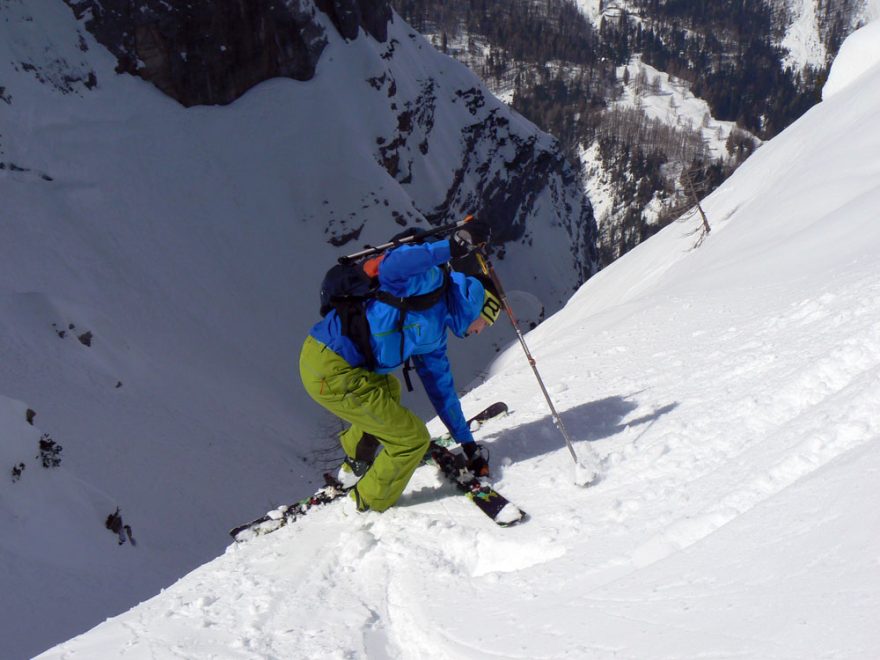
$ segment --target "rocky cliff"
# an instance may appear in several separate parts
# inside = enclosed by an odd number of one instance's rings
[[[329,42],[328,28],[349,42],[363,37],[373,41],[383,70],[365,77],[373,93],[381,98],[394,128],[375,136],[375,160],[413,197],[413,207],[388,211],[400,227],[424,219],[433,224],[476,212],[492,219],[497,242],[531,243],[535,220],[552,216],[552,223],[565,229],[570,265],[549,305],[552,310],[596,269],[595,226],[591,206],[557,142],[506,108],[473,77],[463,85],[440,79],[430,67],[421,66],[417,81],[399,80],[410,71],[400,54],[401,41],[389,35],[389,26],[396,21],[405,26],[386,0],[193,1],[174,5],[158,0],[65,0],[97,40],[117,58],[117,72],[140,76],[185,106],[229,104],[260,82],[279,77],[310,81]],[[364,223],[357,218],[331,219],[329,240],[338,247],[359,238]],[[537,208],[545,192],[552,200],[551,207]],[[426,60],[437,56],[422,44]],[[417,39],[415,31],[407,31],[407,39]]]
[[[387,25],[391,17],[391,10],[386,0],[320,0],[309,2],[258,0],[225,0],[218,2],[203,0],[172,4],[159,0],[65,0],[86,23],[86,27],[118,60],[117,71],[137,75],[151,82],[185,106],[228,104],[258,83],[273,77],[287,77],[299,80],[312,79],[318,60],[327,44],[325,29],[315,15],[319,12],[326,14],[344,39],[355,39],[362,28],[380,42],[387,40]]]

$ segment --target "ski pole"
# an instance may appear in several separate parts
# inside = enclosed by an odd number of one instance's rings
[[[356,261],[363,258],[381,253],[394,247],[416,241],[453,232],[460,228],[473,219],[473,215],[468,215],[463,220],[412,234],[386,243],[378,246],[368,246],[364,250],[338,258],[338,262],[343,265],[352,261]]]
[[[575,464],[575,484],[585,486],[593,482],[597,476],[596,469],[585,465],[580,461],[576,453],[570,436],[566,429],[537,368],[536,362],[527,345],[523,334],[520,329],[506,293],[494,268],[481,251],[476,251],[476,257],[483,273],[490,278],[497,290],[499,297],[512,325],[549,407],[555,424],[562,435]]]

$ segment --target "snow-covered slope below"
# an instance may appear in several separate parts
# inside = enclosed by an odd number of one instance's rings
[[[320,278],[342,253],[384,241],[404,225],[425,227],[427,213],[455,218],[492,198],[509,231],[535,232],[534,249],[515,241],[498,266],[508,284],[557,310],[581,280],[574,253],[589,242],[589,202],[547,149],[554,141],[492,97],[466,68],[436,52],[398,18],[390,26],[386,44],[365,35],[345,42],[324,14],[308,2],[295,3],[321,20],[329,41],[311,81],[276,79],[263,83],[229,106],[183,108],[140,79],[115,73],[116,60],[96,42],[62,1],[0,3],[0,455],[0,657],[30,656],[123,611],[224,550],[229,526],[315,485],[324,467],[315,452],[335,443],[336,425],[303,392],[297,372],[298,350],[317,313]],[[453,363],[462,389],[493,356],[497,334],[481,343],[457,342],[464,350]],[[138,545],[120,545],[104,523],[118,506]],[[45,470],[36,458],[43,433],[63,448],[59,467]],[[532,211],[522,213],[517,200],[527,199]]]
[[[738,131],[739,135],[757,145],[761,143],[757,137],[737,127],[735,122],[718,120],[713,116],[708,103],[691,92],[689,83],[659,70],[643,62],[640,56],[635,56],[628,65],[617,68],[618,79],[623,80],[622,93],[609,107],[614,111],[628,111],[643,114],[642,123],[655,122],[676,132],[669,140],[655,139],[655,144],[646,140],[637,145],[649,152],[658,147],[668,155],[669,160],[662,170],[674,194],[663,199],[656,195],[642,211],[648,223],[654,224],[667,205],[679,206],[686,193],[680,181],[681,172],[695,158],[728,163],[735,157],[728,150],[727,144],[732,131]],[[605,225],[619,222],[626,209],[620,209],[620,201],[615,194],[620,184],[606,168],[596,140],[579,152],[584,185],[589,195],[598,226],[602,229]],[[671,146],[674,139],[683,145],[676,149]]]
[[[500,489],[532,514],[530,522],[502,530],[439,482],[428,467],[420,469],[399,506],[383,514],[357,514],[346,501],[259,540],[235,547],[140,606],[45,654],[42,658],[147,657],[317,658],[321,657],[468,658],[479,656],[533,658],[878,657],[880,648],[876,619],[880,606],[878,479],[880,468],[880,228],[875,217],[880,204],[880,69],[874,67],[763,147],[705,202],[714,232],[695,250],[697,220],[671,225],[588,282],[560,312],[527,337],[579,451],[598,452],[605,478],[589,490],[571,484],[570,459],[546,412],[530,370],[516,346],[494,363],[493,376],[464,401],[470,411],[498,398],[510,402],[513,414],[483,427],[480,438],[490,446]]]
[[[678,129],[699,131],[708,153],[710,159],[727,159],[729,155],[725,146],[730,133],[736,126],[736,122],[719,120],[713,117],[708,103],[691,92],[689,83],[659,70],[641,61],[641,56],[636,56],[627,66],[618,68],[618,77],[623,81],[625,72],[629,83],[624,85],[621,97],[614,102],[613,108],[639,108],[651,119],[655,119]]]
[[[828,57],[827,46],[823,43],[819,30],[818,18],[816,14],[817,7],[814,0],[802,0],[786,3],[790,16],[790,22],[786,29],[781,44],[787,51],[786,64],[791,67],[802,68],[809,66],[820,68],[825,66]]]

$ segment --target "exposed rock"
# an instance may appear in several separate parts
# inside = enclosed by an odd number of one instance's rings
[[[559,297],[596,271],[596,229],[592,209],[556,142],[520,120],[511,121],[511,112],[471,77],[445,70],[447,59],[433,60],[440,75],[413,74],[412,56],[420,50],[430,71],[433,54],[407,26],[391,25],[393,14],[388,0],[193,0],[185,5],[155,0],[66,0],[92,33],[118,60],[117,71],[141,76],[184,105],[231,103],[252,86],[275,76],[310,80],[329,41],[331,24],[346,41],[367,35],[383,44],[371,76],[365,79],[369,91],[381,96],[394,127],[375,137],[375,159],[412,199],[412,209],[389,210],[397,225],[405,227],[423,218],[432,224],[451,222],[470,212],[492,220],[496,247],[512,242],[531,244],[537,218],[543,218],[542,232],[550,225],[562,226],[567,234],[566,248],[571,252],[571,282],[559,287]],[[340,213],[331,207],[323,217],[328,242],[337,247],[358,241],[365,222],[363,214],[353,210]],[[365,199],[361,210],[389,204],[388,197]]]
[[[325,30],[318,17],[318,10],[325,12],[345,39],[355,39],[361,27],[381,42],[386,39],[391,10],[387,0],[319,0],[315,3],[292,0],[193,0],[185,5],[168,3],[160,0],[65,0],[79,18],[86,18],[86,27],[118,60],[117,71],[142,77],[185,106],[229,104],[259,82],[275,77],[287,77],[299,80],[309,80],[327,43]]]
[[[556,216],[570,237],[570,250],[578,284],[595,273],[598,258],[595,242],[597,232],[592,208],[556,141],[539,139],[539,133],[524,131],[522,125],[514,125],[497,100],[488,98],[480,88],[444,89],[431,79],[423,80],[417,96],[408,99],[397,91],[393,74],[394,40],[388,44],[390,69],[386,75],[367,81],[380,93],[385,92],[396,109],[396,131],[377,139],[378,161],[404,188],[414,183],[414,172],[420,159],[440,158],[430,147],[443,139],[435,135],[435,123],[440,126],[450,98],[453,104],[463,104],[473,122],[462,127],[460,135],[462,160],[454,166],[443,201],[428,208],[421,203],[418,208],[432,225],[453,221],[470,212],[493,222],[493,242],[497,245],[515,241],[531,243],[530,225],[540,213],[536,207],[540,196],[549,192]]]
[[[330,17],[334,25],[343,37],[350,40],[357,37],[359,29],[363,28],[378,41],[385,42],[387,38],[387,26],[391,18],[391,8],[388,0],[316,0],[315,4]]]

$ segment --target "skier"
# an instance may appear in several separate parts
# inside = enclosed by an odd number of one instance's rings
[[[407,311],[402,325],[400,309],[378,299],[367,300],[365,309],[375,366],[368,368],[366,358],[342,328],[339,316],[334,309],[312,328],[302,347],[299,370],[305,389],[317,403],[352,425],[339,436],[346,457],[339,471],[339,480],[350,492],[359,510],[384,511],[396,502],[428,449],[431,438],[424,422],[400,403],[401,384],[391,372],[410,358],[437,413],[460,446],[458,461],[475,475],[488,475],[488,454],[476,443],[466,422],[455,388],[446,351],[447,328],[460,338],[479,333],[494,323],[501,311],[500,299],[489,278],[446,271],[448,261],[466,258],[489,240],[489,225],[475,218],[447,239],[429,243],[404,244],[387,252],[378,267],[379,290],[401,299],[426,294],[445,285],[445,291],[430,308],[423,311]]]

